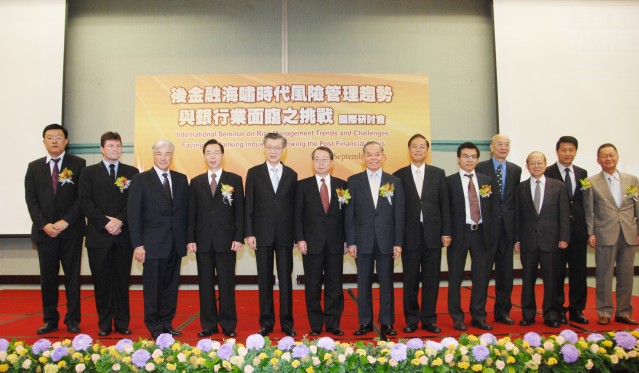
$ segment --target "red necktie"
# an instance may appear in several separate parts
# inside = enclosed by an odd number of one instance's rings
[[[51,159],[54,163],[53,170],[51,175],[54,194],[57,194],[57,190],[59,185],[59,181],[58,179],[60,171],[59,172],[58,162],[60,161],[60,157],[56,159]]]
[[[474,184],[472,178],[474,174],[466,174],[465,176],[469,178],[468,192],[468,196],[470,207],[471,220],[478,224],[481,219],[481,216],[479,202]]]
[[[216,178],[216,174],[214,173],[213,172],[210,186],[211,192],[213,197],[214,197],[217,186]]]
[[[329,200],[328,189],[324,178],[321,179],[322,184],[320,188],[320,195],[322,203],[325,213],[329,212],[328,211],[329,205]]]

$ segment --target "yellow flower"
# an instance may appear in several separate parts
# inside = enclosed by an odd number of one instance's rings
[[[470,367],[470,363],[469,362],[465,362],[463,361],[458,364],[458,366],[459,368],[464,369],[468,369]]]
[[[281,350],[277,349],[276,351],[275,349],[274,355],[277,357],[281,357],[283,353]]]
[[[470,335],[469,337],[468,335],[468,340],[472,342],[478,341],[478,338],[474,335]]]
[[[176,364],[175,364],[170,363],[166,365],[166,368],[170,371],[175,371],[177,367]]]
[[[277,364],[279,360],[278,359],[274,357],[275,358],[271,358],[269,362],[271,363],[269,364],[275,365]]]
[[[385,364],[387,360],[385,357],[380,357],[376,359],[378,360],[377,361],[381,364]]]
[[[602,345],[606,346],[604,347],[610,347],[608,348],[612,347],[613,343],[613,342],[609,340],[604,340],[606,341],[602,341]]]
[[[415,357],[418,358],[419,358],[424,355],[424,351],[420,350],[417,350],[415,353]]]
[[[57,363],[57,364],[59,368],[64,368],[66,365],[66,361],[62,360]]]
[[[307,367],[305,371],[307,372],[305,373],[314,373],[314,370],[312,366],[308,366],[310,367]]]
[[[154,362],[159,365],[160,364],[163,362],[164,362],[164,358],[162,357],[158,357],[154,359]]]
[[[196,363],[200,365],[201,365],[205,363],[205,359],[204,359],[201,357],[200,357],[196,359]]]
[[[6,359],[12,364],[15,364],[17,362],[18,358],[19,357],[15,354],[9,354]]]
[[[299,367],[300,363],[300,361],[298,360],[294,360],[291,364],[292,367],[295,368]]]
[[[601,347],[602,348],[599,348],[598,352],[603,355],[605,355],[607,352],[605,348]]]
[[[76,360],[78,360],[82,358],[83,357],[82,353],[76,352],[72,354],[72,358]]]
[[[635,337],[635,338],[639,338],[639,331],[635,331],[637,330],[631,332],[629,333]]]
[[[332,358],[332,354],[330,353],[325,353],[324,358],[324,360],[328,360]]]
[[[231,370],[232,368],[232,366],[230,362],[226,360],[225,359],[222,363],[222,367],[227,370]]]
[[[529,343],[527,341],[523,341],[522,343],[522,347],[526,348],[530,347]]]
[[[265,359],[267,356],[267,354],[263,352],[259,354],[258,357],[261,360]]]
[[[506,360],[507,365],[508,364],[512,364],[515,363],[515,358],[512,356],[508,356]]]
[[[100,349],[100,345],[97,343],[96,342],[93,346],[93,348],[94,352],[98,352]],[[113,348],[115,348],[114,345]]]
[[[197,355],[201,355],[202,352],[198,349],[197,348],[193,348],[191,351],[192,354]]]
[[[552,357],[548,359],[547,364],[550,366],[558,364],[556,363],[558,362],[556,358]]]
[[[438,366],[442,365],[443,362],[441,358],[437,357],[439,358],[434,359],[432,363],[432,366]]]
[[[0,372],[7,372],[9,368],[9,365],[5,363],[6,364],[0,364]]]
[[[385,355],[390,353],[390,350],[387,348],[383,349],[380,352],[380,354]]]
[[[411,361],[412,364],[416,366],[420,365],[420,360],[417,358],[413,358]]]
[[[171,347],[172,350],[177,352],[181,350],[181,346],[179,342],[175,342]]]
[[[41,357],[40,356],[38,360],[41,364],[45,364],[46,363],[48,359],[46,357],[42,356]]]
[[[579,347],[583,349],[584,349],[588,348],[588,344],[585,341],[581,340],[578,343]]]
[[[129,356],[125,356],[122,360],[124,364],[130,364],[132,360],[133,359]]]
[[[71,340],[67,339],[65,339],[64,341],[63,339],[62,346],[68,347],[71,346]]]
[[[476,372],[482,371],[483,367],[481,364],[475,364],[472,366],[472,370]]]
[[[580,179],[581,186],[581,190],[584,191],[590,189],[592,186],[590,180],[587,178],[583,178],[585,179]]]

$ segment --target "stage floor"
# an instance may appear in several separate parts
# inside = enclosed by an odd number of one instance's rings
[[[41,338],[35,332],[42,324],[41,303],[39,290],[0,290],[0,337],[10,340],[13,338],[31,343]],[[508,335],[518,338],[530,331],[548,335],[557,334],[564,329],[569,328],[580,334],[618,330],[633,329],[628,325],[612,322],[606,326],[598,325],[595,304],[595,288],[588,288],[588,303],[584,313],[591,322],[587,326],[571,322],[556,329],[545,326],[541,317],[542,285],[536,285],[538,310],[537,323],[531,327],[509,326],[494,322],[492,312],[494,301],[494,287],[489,287],[489,298],[487,303],[488,321],[495,328],[491,333],[498,337]],[[403,288],[395,288],[395,327],[399,334],[390,340],[414,338],[439,340],[448,336],[456,337],[463,334],[455,329],[447,311],[447,287],[441,287],[437,304],[438,320],[437,324],[443,331],[437,335],[420,329],[414,333],[409,334],[401,332],[405,325],[402,302]],[[196,343],[200,338],[196,335],[200,330],[198,292],[194,290],[181,290],[178,299],[178,308],[173,326],[182,331],[183,335],[177,339],[184,343]],[[236,331],[238,340],[242,341],[259,330],[259,310],[257,290],[237,290],[238,327]],[[125,337],[115,333],[98,339],[97,315],[95,306],[93,290],[83,290],[81,294],[82,331],[108,346]],[[344,291],[345,295],[345,306],[341,326],[346,335],[338,340],[343,341],[367,340],[371,341],[379,337],[377,331],[360,338],[354,338],[352,332],[358,327],[356,302],[357,288],[346,287]],[[133,339],[142,338],[146,339],[151,338],[143,323],[143,299],[141,290],[131,290],[131,323],[130,328],[133,332]],[[301,339],[310,332],[306,312],[304,290],[294,290],[294,300],[293,309],[297,339]],[[515,285],[512,297],[513,308],[510,315],[517,324],[521,319],[520,301],[521,285]],[[51,341],[73,337],[66,329],[61,320],[59,331],[44,336]],[[462,303],[464,311],[468,310],[470,295],[470,287],[462,287]],[[467,334],[482,335],[484,331],[470,326],[470,317],[467,313],[465,321],[468,327]],[[60,309],[62,321],[66,312],[64,291],[60,291]],[[270,339],[279,339],[284,336],[277,321]],[[374,289],[374,308],[377,315],[378,289]],[[210,337],[214,339],[225,339],[221,332]],[[278,294],[275,295],[276,318],[278,314]],[[639,297],[635,296],[632,304],[638,304]],[[333,336],[325,331],[321,336]]]

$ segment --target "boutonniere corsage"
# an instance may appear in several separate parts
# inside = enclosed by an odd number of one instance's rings
[[[233,199],[232,197],[234,190],[233,186],[226,184],[221,184],[221,191],[223,198],[223,202],[225,203],[228,201],[229,206],[232,206]]]
[[[338,197],[339,207],[341,211],[341,209],[343,204],[348,204],[349,200],[351,199],[351,195],[350,194],[349,189],[338,188],[337,190],[336,188],[336,193]]]
[[[73,179],[72,181],[73,172],[67,168],[65,167],[58,175],[58,181],[63,185],[67,183],[74,184]]]
[[[637,186],[630,185],[626,190],[626,194],[627,198],[637,201],[638,193],[639,195],[639,190]]]
[[[483,198],[487,198],[491,196],[492,194],[492,185],[486,184],[484,185],[482,185],[479,191],[480,196]]]
[[[581,189],[582,191],[586,191],[592,187],[590,180],[588,178],[584,178],[579,180],[581,185]]]
[[[392,201],[391,199],[394,195],[394,190],[395,188],[393,183],[389,183],[387,182],[386,184],[380,187],[380,196],[383,197],[387,198],[390,205],[391,204],[392,206]]]
[[[121,193],[125,192],[123,191],[127,189],[128,189],[131,181],[125,177],[123,176],[121,176],[113,183],[117,186]]]

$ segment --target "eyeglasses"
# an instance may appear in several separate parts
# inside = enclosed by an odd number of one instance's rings
[[[330,160],[330,158],[314,158],[314,162],[319,163],[328,163]]]
[[[543,166],[545,166],[545,162],[537,161],[533,162],[529,162],[528,165],[532,167]]]
[[[265,146],[265,149],[268,151],[280,151],[284,148],[280,146]]]
[[[55,140],[59,140],[57,141],[64,139],[64,136],[62,135],[57,135],[53,136],[46,136],[45,139],[49,141]]]

